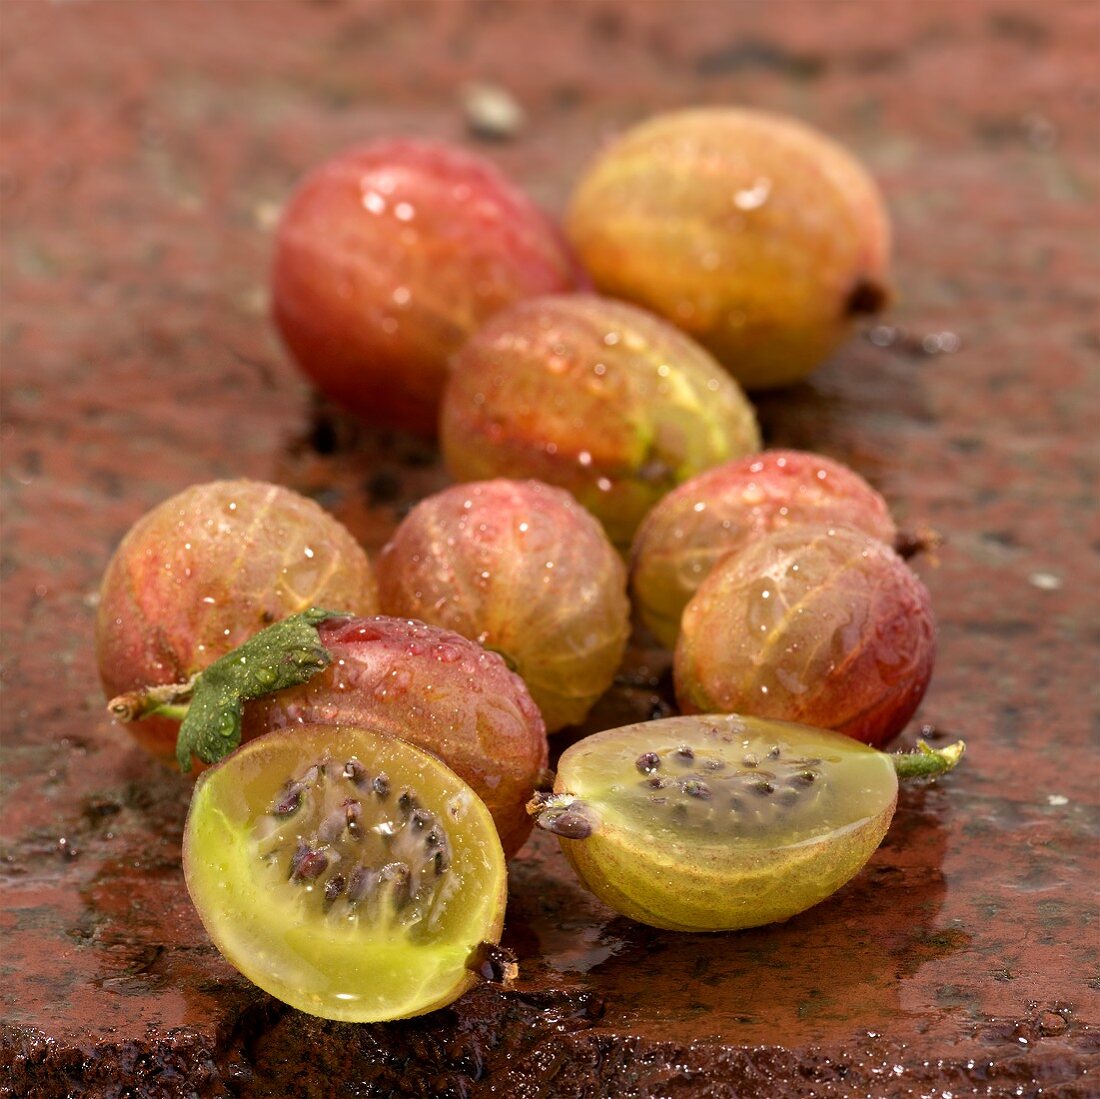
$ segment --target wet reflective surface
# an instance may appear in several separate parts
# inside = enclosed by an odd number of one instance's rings
[[[4,400],[3,713],[0,1087],[15,1095],[287,1095],[401,1095],[1090,1096],[1098,1051],[1095,893],[1098,817],[1090,693],[1096,686],[1095,429],[1094,198],[1100,176],[1090,137],[1097,93],[1083,4],[1047,13],[1001,0],[952,12],[913,5],[889,21],[867,19],[858,6],[799,5],[798,16],[700,3],[690,21],[673,5],[595,6],[568,22],[550,4],[501,9],[476,30],[459,6],[245,5],[146,13],[132,5],[8,5],[5,34],[18,42],[3,73],[13,106],[0,192],[5,202]],[[930,688],[903,745],[927,722],[970,747],[962,768],[935,788],[903,794],[893,828],[865,871],[831,900],[781,926],[701,938],[651,930],[617,917],[578,886],[551,835],[535,836],[513,864],[505,941],[521,958],[514,990],[477,989],[451,1008],[411,1022],[359,1027],[321,1022],[282,1007],[239,977],[212,948],[183,888],[179,849],[189,784],[147,756],[104,715],[93,655],[95,592],[112,549],[137,516],[192,482],[247,475],[285,483],[333,510],[375,555],[411,502],[447,484],[434,450],[418,440],[364,432],[343,416],[315,408],[265,318],[265,282],[278,206],[301,171],[353,140],[401,127],[450,138],[463,124],[452,78],[484,69],[513,90],[533,119],[522,138],[491,155],[554,209],[602,138],[656,105],[727,98],[794,112],[832,131],[869,163],[896,217],[900,304],[806,384],[756,400],[768,445],[815,449],[851,465],[886,496],[902,529],[932,526],[946,537],[937,560],[915,559],[937,614],[939,655]],[[616,690],[588,718],[591,729],[668,714],[667,656],[638,644]]]

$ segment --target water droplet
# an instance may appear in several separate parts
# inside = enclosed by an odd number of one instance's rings
[[[380,214],[384,212],[386,208],[386,200],[374,190],[367,190],[362,193],[362,204],[367,211],[373,214]]]
[[[733,204],[740,210],[755,210],[765,204],[771,194],[772,182],[766,177],[758,177],[750,188],[743,189],[734,193]]]

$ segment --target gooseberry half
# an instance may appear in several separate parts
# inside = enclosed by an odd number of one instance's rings
[[[683,931],[735,930],[784,920],[822,901],[852,878],[881,842],[895,811],[899,774],[931,777],[951,768],[962,754],[962,743],[936,752],[924,747],[914,755],[889,756],[836,733],[793,724],[734,715],[678,716],[595,733],[561,754],[553,794],[537,795],[530,807],[538,825],[560,836],[562,850],[587,888],[618,913],[651,926]]]
[[[452,1002],[478,979],[478,962],[485,945],[499,942],[506,900],[505,860],[490,813],[473,791],[438,759],[421,749],[365,727],[307,726],[273,732],[248,743],[199,777],[184,830],[184,868],[187,887],[208,934],[225,958],[257,986],[299,1010],[328,1019],[365,1022],[417,1016]]]

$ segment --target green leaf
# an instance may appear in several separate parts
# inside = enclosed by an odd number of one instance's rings
[[[349,613],[311,608],[273,624],[209,666],[195,678],[190,705],[177,736],[177,760],[183,772],[191,769],[193,755],[207,763],[218,762],[240,744],[243,703],[270,693],[307,682],[331,664],[332,656],[320,642],[318,628],[325,621],[349,617]]]

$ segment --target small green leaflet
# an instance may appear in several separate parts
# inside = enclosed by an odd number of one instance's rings
[[[349,613],[312,608],[273,624],[209,666],[196,679],[188,711],[179,728],[176,755],[181,771],[191,771],[193,754],[206,763],[218,762],[240,744],[243,703],[275,691],[307,682],[331,663],[331,654],[320,644],[318,626],[325,621],[350,617]]]

